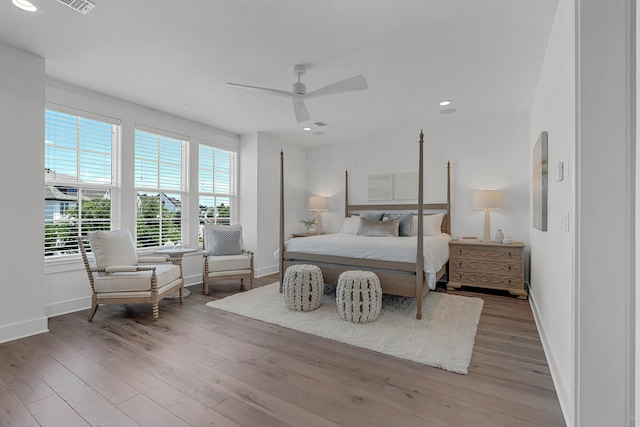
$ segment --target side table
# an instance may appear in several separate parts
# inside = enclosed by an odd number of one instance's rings
[[[195,252],[201,249],[198,248],[181,247],[176,247],[172,248],[164,248],[153,250],[154,254],[168,255],[170,260],[173,264],[179,265],[181,277],[183,278],[183,297],[187,297],[191,295],[191,291],[184,287],[184,279],[182,267],[182,259],[184,254],[189,253]],[[179,298],[178,292],[173,294],[166,297],[166,298],[171,299],[175,299]]]
[[[449,281],[446,289],[453,290],[465,286],[494,289],[505,290],[521,299],[527,299],[528,295],[524,284],[524,253],[525,245],[521,242],[506,243],[488,242],[469,242],[453,240],[449,243],[450,248],[449,271]]]
[[[294,233],[292,234],[292,238],[306,237],[319,235],[316,233],[311,233],[306,232],[302,233]],[[323,234],[325,233],[320,233]]]

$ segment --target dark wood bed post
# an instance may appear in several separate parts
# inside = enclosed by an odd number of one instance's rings
[[[279,248],[279,292],[283,293],[284,262],[284,193],[284,159],[283,152],[281,149],[280,158],[280,225]]]
[[[349,195],[348,186],[349,188],[348,181],[348,170],[346,170],[345,173],[345,218],[348,218],[350,214],[349,211]]]
[[[417,243],[416,268],[416,281],[415,286],[416,304],[416,319],[422,319],[422,300],[423,294],[422,292],[425,278],[424,274],[423,241],[423,213],[424,209],[423,200],[423,189],[424,185],[423,180],[423,147],[424,143],[422,130],[421,129],[419,144],[419,158],[418,181],[418,220]]]

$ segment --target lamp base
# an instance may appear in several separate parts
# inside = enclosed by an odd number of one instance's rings
[[[482,241],[485,242],[489,242],[491,241],[490,234],[490,209],[486,208],[485,209],[484,217],[483,234]]]
[[[316,211],[316,234],[322,234],[323,230],[322,221],[321,211]]]

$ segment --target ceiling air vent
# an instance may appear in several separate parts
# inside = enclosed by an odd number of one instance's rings
[[[95,3],[87,0],[57,0],[58,2],[63,4],[83,14],[87,14],[90,11],[95,7]]]
[[[318,122],[314,122],[315,125],[319,127],[323,127],[328,125],[327,124],[323,122],[319,121]]]

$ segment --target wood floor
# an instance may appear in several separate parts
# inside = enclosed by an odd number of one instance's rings
[[[88,310],[49,319],[50,332],[0,345],[0,426],[198,426],[211,425],[236,426],[561,426],[565,425],[528,302],[511,297],[461,291],[451,293],[481,297],[485,301],[468,376],[456,374],[205,307],[205,302],[238,292],[239,282],[223,282],[210,288],[212,295],[205,297],[198,285],[190,287],[193,293],[180,305],[175,299],[160,302],[160,319],[152,321],[151,305],[101,306],[92,323],[86,321]],[[276,275],[255,279],[258,286],[274,282]]]

